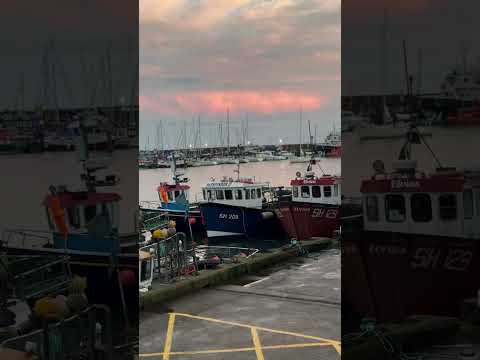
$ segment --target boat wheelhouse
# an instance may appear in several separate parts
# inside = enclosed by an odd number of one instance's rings
[[[339,230],[340,226],[341,184],[341,177],[324,174],[318,178],[312,170],[313,160],[309,165],[306,172],[303,176],[297,171],[296,178],[291,181],[292,191],[292,197],[290,201],[280,201],[276,210],[277,216],[280,220],[284,229],[290,237],[298,240],[302,240],[313,237],[333,237],[335,231]]]
[[[339,205],[341,204],[341,180],[338,176],[324,175],[320,177],[316,177],[314,173],[311,171],[306,173],[304,177],[297,173],[297,178],[291,181],[292,191],[292,202],[308,202],[314,204]]]
[[[263,210],[267,200],[263,195],[271,188],[268,183],[257,182],[252,179],[241,179],[239,176],[236,180],[225,177],[220,180],[213,179],[202,188],[204,199],[199,205],[204,220],[208,238],[237,237],[257,237],[260,233],[263,226],[274,217],[272,212]],[[264,230],[270,226],[265,226]]]
[[[45,198],[44,203],[47,212],[47,216],[49,227],[53,235],[53,244],[55,248],[82,251],[107,252],[118,252],[120,249],[120,244],[118,240],[119,206],[120,196],[115,193],[101,193],[84,191],[76,192],[70,192],[65,189],[58,191],[52,189],[53,192]]]
[[[242,179],[234,180],[231,178],[227,179],[226,177],[219,181],[213,179],[202,188],[203,197],[205,201],[220,204],[261,209],[263,202],[263,193],[266,188],[269,188],[269,185],[265,183],[257,183],[250,179]]]
[[[171,156],[173,160],[171,164],[173,178],[173,183],[165,182],[161,182],[157,188],[159,201],[144,201],[140,202],[140,211],[147,214],[155,213],[160,214],[165,214],[177,222],[178,231],[183,231],[190,232],[190,227],[203,227],[201,219],[201,214],[197,204],[190,202],[190,187],[188,184],[188,178],[184,177],[182,172],[177,170],[175,156]]]
[[[411,145],[426,141],[412,125],[407,134],[407,141],[400,153],[399,160],[394,162],[390,173],[386,172],[383,162],[377,160],[374,164],[375,173],[371,178],[363,180],[361,184],[363,215],[363,230],[342,233],[342,261],[344,265],[342,272],[342,290],[352,311],[363,316],[372,316],[381,321],[399,320],[413,314],[425,314],[447,316],[458,316],[461,303],[465,299],[475,297],[480,285],[480,172],[438,166],[435,172],[427,174],[418,170],[416,161],[410,158]]]
[[[366,231],[388,231],[409,234],[420,234],[434,236],[448,236],[460,238],[480,238],[480,172],[464,171],[458,171],[453,168],[438,169],[435,173],[428,175],[416,171],[416,162],[411,160],[397,161],[394,167],[394,172],[390,174],[376,174],[371,179],[363,181],[361,189],[363,201],[364,227]]]

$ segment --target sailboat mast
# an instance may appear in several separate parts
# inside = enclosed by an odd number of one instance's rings
[[[299,128],[299,156],[302,156],[302,108],[300,108]]]
[[[228,156],[230,153],[230,125],[229,112],[229,108],[227,108],[227,146]]]

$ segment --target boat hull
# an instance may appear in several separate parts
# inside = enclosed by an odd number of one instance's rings
[[[263,236],[267,236],[271,237],[273,233],[272,229],[275,229],[276,217],[265,218],[264,213],[269,212],[263,209],[235,206],[213,203],[200,204],[200,210],[203,217],[208,239],[222,239],[236,237],[259,238]]]
[[[283,228],[290,238],[295,238],[299,241],[313,237],[333,237],[335,232],[340,228],[340,208],[337,206],[287,201],[285,202],[280,202],[275,210],[276,216],[280,221]]]
[[[476,297],[480,284],[480,241],[476,240],[376,232],[362,232],[342,237],[342,293],[354,313],[364,316],[372,316],[381,321],[390,321],[399,320],[413,314],[425,314],[447,316],[458,316],[462,300]]]

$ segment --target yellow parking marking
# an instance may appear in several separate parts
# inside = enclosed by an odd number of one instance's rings
[[[254,327],[251,328],[251,333],[255,349],[257,360],[264,360],[261,344],[258,334],[257,329]]]
[[[293,332],[271,329],[222,320],[181,313],[170,313],[168,323],[166,338],[163,352],[139,354],[139,357],[161,357],[165,360],[169,360],[171,356],[182,355],[194,355],[224,353],[247,352],[255,352],[257,360],[264,360],[263,350],[289,349],[315,347],[332,346],[341,356],[341,342],[331,339],[322,338]],[[178,316],[206,321],[250,329],[254,347],[223,349],[217,349],[193,351],[172,351],[173,336],[176,317]],[[259,331],[292,336],[307,339],[315,340],[316,342],[309,343],[287,344],[268,346],[262,346],[259,335]]]
[[[339,343],[339,342],[335,340],[317,337],[293,332],[277,330],[261,327],[256,326],[254,327],[258,330],[285,335],[289,335],[313,340],[329,342],[330,343],[334,342]],[[251,329],[253,326],[239,323],[221,320],[210,318],[181,313],[174,313],[178,316],[186,317],[194,319],[203,320],[211,322],[240,327]]]
[[[163,360],[169,360],[170,356],[171,348],[173,340],[173,335],[175,320],[176,314],[174,313],[170,313],[169,316],[168,326],[167,331],[165,344],[163,354]]]
[[[209,350],[176,352],[174,351],[170,352],[170,356],[187,355],[196,355],[209,354],[226,353],[249,352],[254,352],[256,348],[252,347],[245,348],[219,349],[213,349]],[[314,347],[333,346],[328,343],[300,343],[298,344],[287,344],[267,346],[262,346],[261,349],[264,350],[289,349],[302,348]],[[145,353],[138,355],[141,357],[156,357],[163,356],[164,352],[158,352],[156,353]]]

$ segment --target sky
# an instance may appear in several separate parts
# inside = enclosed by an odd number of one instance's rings
[[[54,106],[53,94],[56,93],[58,107],[104,106],[109,104],[104,101],[109,96],[100,84],[108,77],[112,78],[114,105],[137,103],[138,75],[138,3],[129,1],[120,4],[115,0],[84,0],[80,2],[76,0],[46,0],[36,3],[26,0],[1,0],[2,10],[0,14],[0,45],[3,50],[0,62],[0,109],[28,110],[38,106],[50,107]],[[100,65],[103,60],[105,64],[107,51],[111,52],[111,76],[107,75]],[[48,53],[50,73],[48,82],[43,59]],[[44,91],[50,95],[44,96]]]
[[[342,0],[342,95],[376,94],[383,93],[405,93],[405,85],[403,47],[402,42],[406,42],[409,73],[414,77],[414,90],[419,84],[421,93],[438,93],[447,72],[459,67],[464,56],[469,70],[478,72],[480,63],[480,27],[478,19],[480,4],[479,0],[403,0]]]
[[[140,147],[172,148],[185,143],[180,134],[187,124],[187,144],[214,146],[222,143],[219,127],[221,122],[225,136],[228,108],[230,123],[230,144],[234,145],[248,141],[255,144],[298,143],[300,139],[300,112],[302,116],[302,140],[308,142],[308,120],[311,126],[311,132],[320,142],[335,127],[340,128],[340,59],[341,45],[340,0],[140,0]],[[248,133],[242,130],[245,126],[248,117]],[[200,118],[200,135],[196,136],[198,124]],[[158,129],[161,121],[164,137]]]

